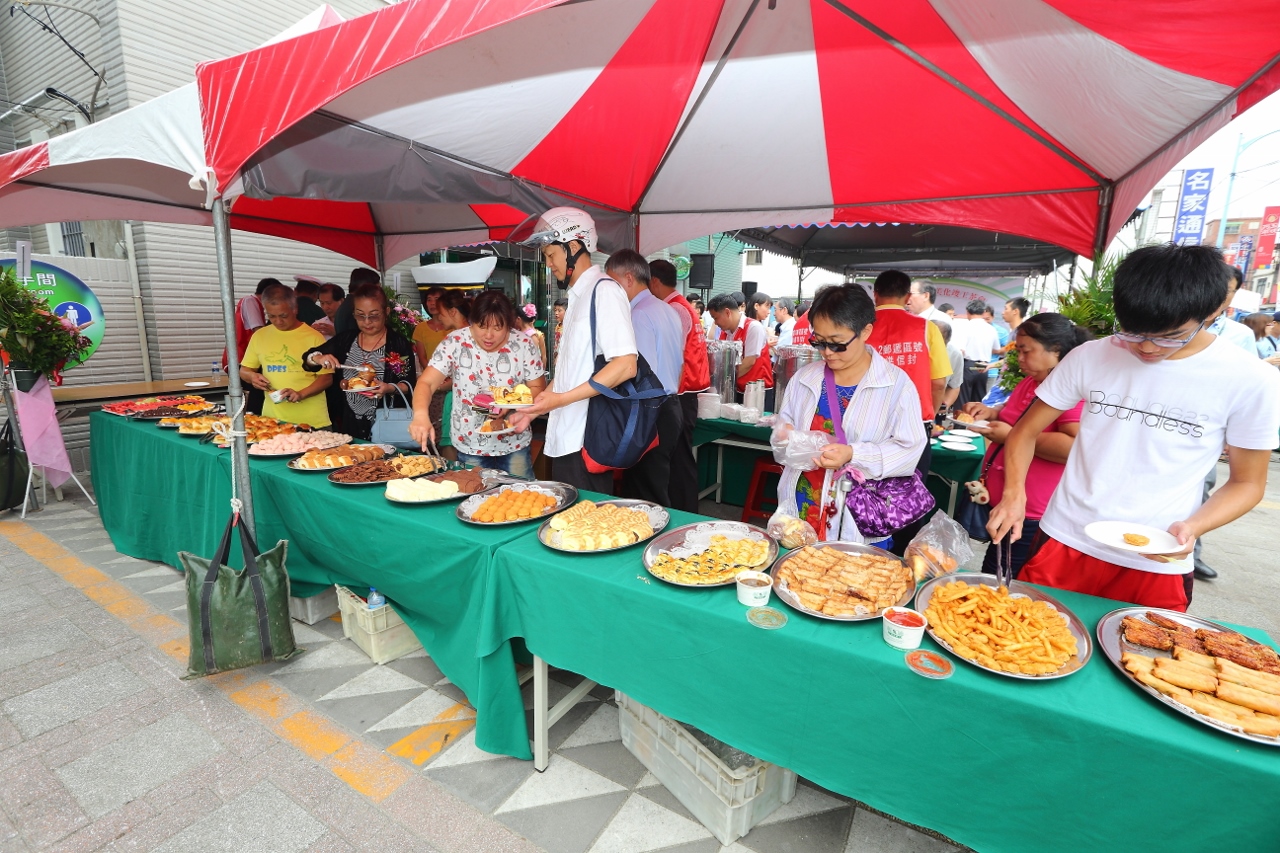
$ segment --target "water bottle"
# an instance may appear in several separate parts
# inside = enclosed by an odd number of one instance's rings
[[[367,599],[366,598],[368,609],[373,610],[377,609],[385,605],[385,597],[374,588],[371,587]]]
[[[219,361],[215,360],[211,364],[211,376],[214,382],[218,380],[220,373],[220,365]]]

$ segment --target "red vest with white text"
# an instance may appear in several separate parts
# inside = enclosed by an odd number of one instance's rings
[[[932,389],[929,351],[927,345],[927,321],[904,310],[888,308],[876,311],[873,331],[867,342],[888,361],[907,373],[919,395],[923,420],[932,421],[935,415],[932,403]]]
[[[682,294],[675,292],[665,301],[676,309],[686,311],[691,319],[691,326],[685,342],[683,366],[678,389],[679,394],[703,391],[710,387],[709,365],[706,340],[702,326],[695,310]]]
[[[773,368],[767,336],[759,356],[747,373],[737,379],[737,391],[744,391],[747,383],[756,380],[764,380],[764,388],[772,388],[774,384],[773,375]],[[747,317],[745,323],[735,331],[732,340],[742,342],[744,347],[743,359],[748,357],[745,351],[745,343],[748,329],[759,321]]]

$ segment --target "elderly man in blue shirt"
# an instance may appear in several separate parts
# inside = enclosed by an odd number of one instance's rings
[[[632,325],[638,350],[669,394],[659,413],[657,446],[648,451],[635,466],[623,473],[622,496],[654,502],[662,506],[670,506],[669,490],[671,455],[682,430],[682,414],[678,393],[683,363],[685,335],[676,309],[654,296],[649,290],[650,268],[644,257],[634,250],[626,249],[614,253],[605,265],[606,274],[621,285],[630,301]]]

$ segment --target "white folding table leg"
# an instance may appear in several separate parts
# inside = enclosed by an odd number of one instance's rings
[[[542,773],[549,765],[549,729],[596,686],[596,682],[585,678],[552,708],[548,709],[549,694],[548,690],[549,676],[547,663],[535,654],[533,665],[534,695],[534,769]]]

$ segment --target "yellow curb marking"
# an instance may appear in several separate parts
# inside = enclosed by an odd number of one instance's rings
[[[324,763],[331,771],[355,790],[376,802],[380,802],[393,793],[413,776],[413,772],[375,748],[359,741],[353,741],[336,753]]]
[[[338,751],[352,740],[351,736],[325,718],[309,711],[300,711],[280,721],[275,728],[275,732],[313,759],[320,760]]]
[[[239,706],[270,725],[278,735],[305,754],[318,761],[356,791],[379,803],[414,776],[413,771],[371,746],[356,740],[321,715],[305,710],[293,695],[246,671],[230,671],[206,677]],[[187,663],[190,651],[188,629],[101,571],[84,562],[62,546],[22,521],[0,520],[0,534],[157,646],[161,652],[181,663]],[[388,753],[407,758],[417,766],[424,763],[475,725],[475,711],[459,703],[388,749]],[[340,613],[330,618],[340,623]]]

